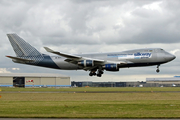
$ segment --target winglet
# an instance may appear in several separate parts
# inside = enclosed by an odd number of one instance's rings
[[[51,49],[47,47],[44,47],[44,49],[48,52],[54,53],[52,52],[55,52]]]

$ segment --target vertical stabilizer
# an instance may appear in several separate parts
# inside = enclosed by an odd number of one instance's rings
[[[42,54],[32,46],[21,38],[16,34],[7,34],[7,35],[12,46],[18,58],[19,57],[34,56],[42,56]]]

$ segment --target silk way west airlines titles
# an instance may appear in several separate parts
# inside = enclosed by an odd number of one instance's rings
[[[7,57],[12,59],[13,62],[18,63],[32,65],[51,68],[65,70],[81,70],[90,71],[89,76],[96,76],[101,77],[104,72],[104,70],[109,71],[119,71],[120,68],[139,67],[144,66],[148,66],[157,65],[157,69],[156,72],[160,72],[159,67],[160,65],[171,61],[176,58],[175,56],[167,52],[160,48],[152,48],[138,49],[119,52],[104,53],[88,54],[78,54],[74,55],[61,52],[55,51],[47,47],[44,47],[46,51],[57,55],[55,56],[51,56],[44,54],[41,53],[28,43],[21,38],[16,34],[7,34],[7,35],[12,46],[16,54],[16,57],[11,56],[7,56]]]

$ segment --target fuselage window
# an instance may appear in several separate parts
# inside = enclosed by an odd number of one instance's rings
[[[149,52],[153,52],[153,50],[149,50]]]

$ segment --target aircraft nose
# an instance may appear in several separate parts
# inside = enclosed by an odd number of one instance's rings
[[[177,57],[176,56],[169,53],[167,55],[166,53],[165,59],[169,61],[173,60]]]
[[[172,60],[173,60],[177,57],[175,55],[172,55]]]

